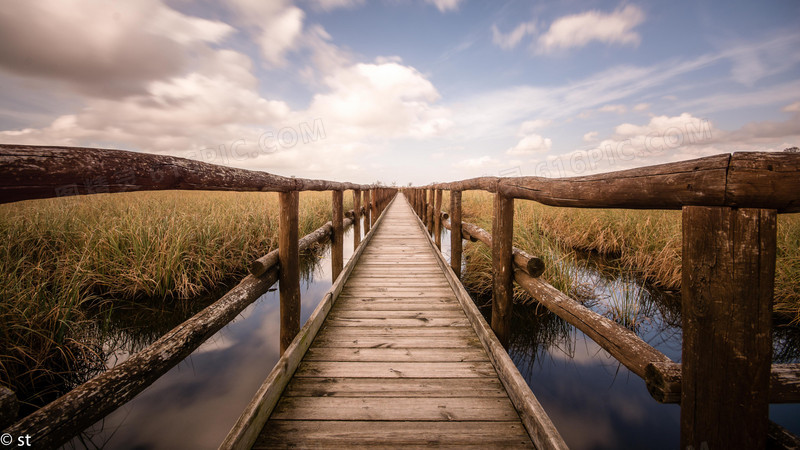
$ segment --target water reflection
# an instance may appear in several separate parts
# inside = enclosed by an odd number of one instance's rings
[[[194,448],[217,448],[253,395],[279,358],[279,300],[276,286],[248,307],[234,320],[205,342],[187,358],[161,377],[143,392],[71,441],[66,448],[140,448],[155,449]],[[326,246],[304,258],[305,265],[301,285],[301,322],[305,322],[331,285],[330,248]],[[127,354],[142,348],[164,333],[134,327],[134,323],[122,320],[110,328],[115,330],[113,345],[118,345],[112,352],[119,361]],[[345,232],[344,247],[345,263],[353,253],[352,227]],[[164,322],[166,330],[172,329]]]

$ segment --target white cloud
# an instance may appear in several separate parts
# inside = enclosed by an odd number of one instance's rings
[[[593,41],[597,41],[607,44],[629,45],[637,46],[642,37],[633,29],[645,20],[645,14],[640,8],[634,5],[629,5],[608,14],[597,11],[591,11],[559,18],[553,22],[547,32],[539,37],[538,44],[538,51],[545,53],[550,53],[557,50],[584,46]]]
[[[315,9],[326,11],[330,11],[335,9],[344,8],[350,8],[363,5],[365,2],[365,0],[307,0],[308,3]]]
[[[536,29],[535,22],[526,22],[520,24],[507,34],[500,32],[496,25],[493,24],[491,28],[492,34],[492,42],[496,45],[505,50],[512,49],[517,46],[522,39],[527,35],[532,35]]]
[[[519,156],[545,152],[549,151],[552,146],[552,142],[550,138],[545,138],[537,134],[529,134],[521,139],[515,146],[507,150],[505,154],[512,155],[519,155]]]
[[[465,159],[457,162],[453,165],[457,168],[468,169],[485,169],[491,167],[497,166],[497,160],[487,155],[478,157]]]
[[[591,131],[583,135],[583,140],[586,142],[591,142],[596,141],[599,134],[597,131]]]
[[[633,108],[633,110],[639,112],[648,110],[650,108],[650,104],[648,103],[637,103]]]
[[[534,131],[549,126],[553,121],[546,119],[535,119],[526,121],[521,124],[517,133],[518,137],[523,137],[526,135],[530,134]]]
[[[625,105],[621,104],[608,104],[610,105],[605,105],[597,110],[599,112],[611,112],[619,114],[623,114],[627,111],[627,107]]]
[[[139,2],[110,2],[99,0],[11,0],[4,2],[0,21],[0,69],[22,76],[60,80],[82,93],[116,97],[142,92],[148,82],[179,74],[185,68],[188,51],[201,49],[204,43],[217,43],[233,32],[233,28],[224,23],[188,16],[171,9],[158,0],[146,0]]]
[[[267,63],[277,66],[282,66],[286,64],[286,54],[290,51],[297,49],[302,33],[305,14],[301,9],[295,6],[288,0],[272,0],[268,1],[256,0],[231,0],[231,6],[237,14],[237,19],[250,30],[254,40],[260,47],[262,56]]]
[[[425,0],[426,2],[435,6],[441,12],[446,12],[452,10],[457,10],[460,4],[464,0]]]
[[[783,108],[782,107],[782,111],[787,112],[800,112],[800,101],[799,101],[788,105]]]

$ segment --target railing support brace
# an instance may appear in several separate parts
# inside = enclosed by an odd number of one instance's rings
[[[462,246],[462,222],[461,199],[461,191],[452,190],[450,193],[450,212],[451,234],[451,267],[457,277],[460,278],[461,274]]]
[[[331,251],[332,277],[332,282],[336,280],[343,269],[343,191],[335,189],[332,193],[332,217],[333,231]]]
[[[491,324],[494,331],[502,345],[507,349],[509,344],[512,313],[513,307],[513,255],[512,251],[513,231],[514,199],[499,193],[495,193],[492,238],[493,294]]]
[[[299,211],[299,191],[294,191],[279,193],[280,212],[279,225],[279,261],[280,265],[279,274],[280,316],[280,353],[283,353],[300,330],[300,307],[301,309],[299,266],[299,223],[298,219]]]

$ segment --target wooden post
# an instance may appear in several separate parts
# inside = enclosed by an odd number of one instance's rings
[[[300,329],[300,316],[301,310],[299,264],[299,229],[298,215],[299,211],[299,191],[294,191],[279,193],[280,210],[279,227],[279,261],[280,265],[279,276],[280,315],[281,319],[280,336],[280,349],[281,355],[286,350]]]
[[[364,205],[365,209],[364,218],[364,234],[368,233],[371,227],[370,224],[370,200],[371,202],[370,195],[370,190],[368,189],[363,192],[364,198]]]
[[[427,230],[427,217],[428,203],[428,199],[427,195],[428,191],[427,189],[422,189],[421,192],[422,209],[422,213],[420,218],[425,225],[425,226]]]
[[[514,199],[510,197],[506,197],[499,192],[495,194],[492,237],[493,293],[491,324],[493,330],[504,347],[508,350],[513,304],[513,255],[512,251],[513,231]]]
[[[343,191],[335,189],[332,193],[332,205],[333,209],[332,214],[333,233],[332,238],[331,253],[332,275],[332,282],[337,279],[343,268]]]
[[[353,191],[354,207],[353,228],[354,242],[354,252],[356,248],[357,249],[360,244],[361,240],[361,220],[360,222],[361,214],[361,191],[357,189]]]
[[[461,191],[450,190],[450,212],[451,234],[451,267],[457,277],[460,278],[461,274],[462,244],[462,222],[461,199]]]
[[[426,216],[426,224],[428,233],[432,236],[433,232],[433,220],[434,198],[434,189],[427,189],[427,198],[428,200]]]
[[[441,237],[442,223],[441,219],[442,199],[442,190],[438,188],[435,192],[434,220],[434,227],[435,243],[437,247],[441,251]]]
[[[373,189],[371,196],[371,211],[370,216],[371,226],[373,226],[377,220],[379,214],[378,211],[378,201],[379,197],[378,193],[378,189]]]
[[[681,398],[681,447],[685,449],[765,448],[768,427],[769,383],[772,354],[771,326],[776,247],[776,210],[687,206],[683,208],[682,277],[682,312],[683,334]]]

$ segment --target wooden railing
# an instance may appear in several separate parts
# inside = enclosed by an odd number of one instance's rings
[[[181,158],[123,151],[81,148],[0,145],[0,203],[73,195],[175,189],[279,192],[280,212],[278,249],[253,262],[250,274],[220,299],[122,363],[97,376],[4,430],[14,436],[30,435],[31,443],[38,448],[58,447],[131,399],[182,360],[280,280],[280,348],[282,354],[300,330],[300,281],[299,254],[315,243],[331,239],[333,280],[339,277],[343,264],[343,229],[353,223],[355,249],[360,245],[360,225],[362,214],[366,231],[373,225],[397,190],[377,186],[283,177],[266,173],[219,166]],[[332,220],[301,240],[298,235],[299,191],[332,191]],[[355,208],[345,214],[343,207],[343,190],[353,190]],[[3,394],[4,403],[11,396]]]
[[[485,242],[492,249],[492,328],[504,346],[509,342],[514,280],[536,300],[586,334],[648,384],[648,389],[658,401],[681,403],[681,448],[765,448],[769,429],[768,408],[770,402],[797,402],[800,398],[800,365],[772,365],[772,311],[776,248],[776,214],[800,211],[800,155],[783,153],[735,153],[591,176],[557,179],[530,177],[499,178],[485,177],[404,189],[414,208],[433,234],[438,236],[442,227],[441,190],[450,190],[450,221],[443,224],[451,229],[451,262],[454,273],[461,273],[462,237]],[[586,208],[682,209],[683,216],[682,289],[683,364],[677,364],[619,324],[587,309],[530,272],[512,246],[514,199],[530,199],[547,205]],[[494,193],[492,236],[475,226],[462,222],[461,193],[466,190],[482,190]]]

